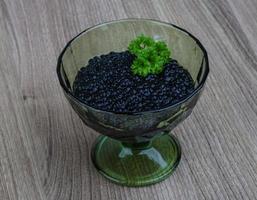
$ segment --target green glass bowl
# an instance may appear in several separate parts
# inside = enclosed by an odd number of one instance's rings
[[[119,184],[130,186],[144,186],[158,182],[168,177],[174,170],[180,161],[181,151],[179,143],[169,132],[179,123],[189,116],[197,101],[201,93],[209,71],[207,52],[199,41],[190,33],[174,25],[158,21],[145,19],[125,19],[121,20],[113,21],[94,26],[82,32],[70,41],[59,56],[57,68],[57,72],[60,84],[66,97],[73,108],[83,121],[87,125],[103,135],[96,140],[92,150],[92,159],[95,166],[99,172],[109,179]],[[191,95],[177,103],[168,107],[162,109],[143,112],[131,113],[120,113],[108,112],[96,109],[84,103],[73,94],[72,87],[75,77],[79,69],[87,65],[89,59],[97,55],[106,54],[112,51],[122,51],[127,50],[128,43],[142,33],[148,36],[165,41],[172,53],[172,58],[177,60],[185,68],[190,72],[195,84],[195,88]]]

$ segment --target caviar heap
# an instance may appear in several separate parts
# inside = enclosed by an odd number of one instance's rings
[[[111,52],[108,54],[94,57],[90,59],[87,66],[81,68],[77,75],[73,84],[73,91],[74,95],[86,104],[92,107],[100,110],[121,113],[131,113],[161,109],[176,103],[182,100],[192,93],[194,89],[194,82],[189,72],[182,67],[176,60],[170,58],[170,52],[164,42],[157,42],[142,35],[130,43],[129,47],[129,51],[119,52]]]

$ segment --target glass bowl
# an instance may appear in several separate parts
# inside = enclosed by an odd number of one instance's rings
[[[103,23],[92,27],[82,32],[71,40],[66,46],[60,55],[58,60],[57,69],[58,78],[65,95],[72,107],[83,121],[87,125],[101,134],[97,139],[92,149],[92,161],[99,172],[112,181],[122,185],[133,186],[143,186],[155,183],[165,179],[172,173],[180,161],[181,153],[180,145],[174,136],[168,133],[178,124],[190,115],[201,93],[209,71],[207,52],[199,41],[191,34],[185,30],[172,24],[148,19],[126,19]],[[86,66],[89,60],[96,55],[106,54],[113,50],[117,52],[127,50],[128,43],[142,33],[155,39],[164,40],[168,46],[172,53],[172,58],[177,60],[182,66],[188,70],[194,81],[195,87],[193,93],[177,103],[163,109],[132,113],[122,113],[108,112],[96,109],[84,103],[73,94],[72,87],[76,75],[80,68]]]

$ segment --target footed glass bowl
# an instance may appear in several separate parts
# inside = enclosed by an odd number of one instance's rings
[[[73,108],[83,121],[87,125],[101,134],[96,141],[92,149],[92,161],[99,172],[112,181],[122,185],[133,186],[143,186],[155,183],[165,179],[172,173],[180,161],[181,153],[180,145],[174,136],[169,133],[175,126],[189,116],[197,101],[201,93],[209,71],[207,52],[199,41],[192,35],[186,31],[174,25],[153,20],[141,19],[125,19],[123,20],[113,21],[94,26],[84,31],[70,41],[59,56],[57,68],[57,72],[60,84],[66,97]],[[76,75],[80,68],[86,66],[90,58],[97,55],[106,54],[112,51],[122,51],[127,50],[128,43],[142,33],[159,40],[164,40],[167,44],[172,53],[172,58],[177,60],[185,68],[190,72],[195,84],[195,88],[191,95],[177,103],[159,110],[153,110],[144,112],[130,113],[120,113],[108,112],[96,109],[85,104],[73,94],[72,87]]]

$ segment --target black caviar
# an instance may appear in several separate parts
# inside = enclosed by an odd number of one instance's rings
[[[115,112],[138,112],[161,109],[169,106],[187,97],[194,89],[194,82],[188,71],[178,64],[178,61],[170,59],[170,62],[166,64],[163,73],[156,75],[149,75],[146,77],[140,77],[132,74],[131,67],[135,56],[127,51],[123,52],[111,52],[106,55],[96,56],[90,60],[87,66],[81,68],[77,75],[73,84],[73,93],[83,102],[90,106],[101,110]]]

